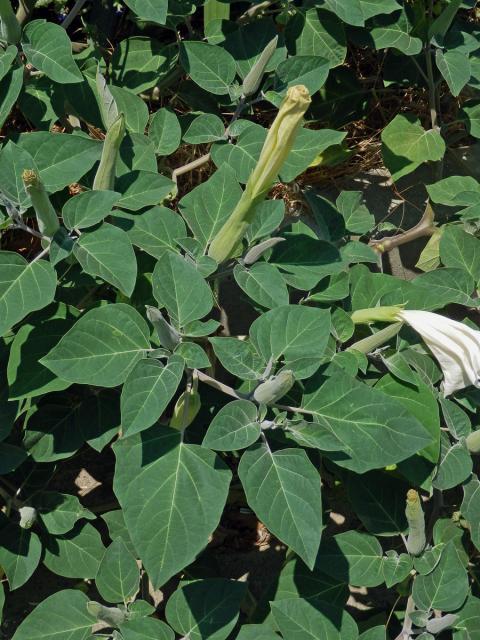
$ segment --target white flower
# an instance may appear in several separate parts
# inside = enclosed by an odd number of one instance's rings
[[[441,366],[444,375],[443,390],[445,397],[470,385],[480,388],[480,330],[475,330],[464,324],[435,313],[415,310],[400,310],[397,317],[409,324],[413,329],[419,333]]]

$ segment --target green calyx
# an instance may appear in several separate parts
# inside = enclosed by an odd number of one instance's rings
[[[368,308],[355,311],[352,313],[351,318],[354,324],[369,324],[375,322],[389,322],[389,323],[401,321],[401,317],[399,314],[404,307],[399,305],[397,306],[391,306]]]
[[[115,121],[109,127],[104,141],[102,154],[99,166],[96,173],[93,186],[94,190],[114,190],[116,171],[116,166],[120,147],[125,135],[125,118],[123,114],[119,114]]]
[[[409,533],[406,544],[407,550],[410,554],[416,556],[420,555],[425,547],[426,542],[425,529],[425,519],[420,496],[417,491],[412,489],[407,492],[406,508],[405,513],[409,527]]]

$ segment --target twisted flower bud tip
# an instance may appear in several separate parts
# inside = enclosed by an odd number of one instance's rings
[[[22,173],[22,179],[24,183],[27,187],[30,186],[36,185],[39,181],[39,177],[37,173],[33,170],[29,169],[25,169]]]

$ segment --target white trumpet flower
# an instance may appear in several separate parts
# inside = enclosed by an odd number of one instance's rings
[[[419,333],[441,366],[444,375],[443,390],[445,396],[471,385],[480,388],[480,331],[473,329],[462,323],[432,312],[400,309],[397,314],[397,319],[403,320]]]

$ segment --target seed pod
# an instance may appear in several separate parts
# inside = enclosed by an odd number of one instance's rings
[[[407,493],[407,500],[405,513],[409,527],[409,533],[406,545],[408,552],[412,555],[417,556],[421,554],[426,544],[425,529],[425,520],[420,497],[417,491],[410,489]]]
[[[35,523],[37,519],[37,511],[35,508],[28,506],[24,506],[19,509],[20,519],[19,524],[21,528],[26,529],[30,529]]]
[[[24,183],[26,190],[30,197],[36,216],[39,230],[42,235],[52,238],[60,227],[59,219],[50,201],[49,197],[39,176],[35,170],[24,170],[22,174],[22,179]]]
[[[248,97],[256,93],[260,85],[266,67],[276,49],[278,40],[278,36],[275,36],[266,46],[262,53],[245,78],[242,87],[242,93],[244,97]]]
[[[162,346],[171,351],[173,351],[180,341],[180,335],[165,319],[159,309],[146,305],[146,311],[147,317],[154,327],[157,333],[159,339]]]
[[[258,161],[248,180],[244,191],[234,210],[213,240],[209,248],[208,255],[216,260],[219,264],[231,257],[242,240],[254,216],[257,204],[263,200],[277,177],[293,145],[307,109],[311,102],[310,96],[307,88],[301,84],[289,88],[275,119],[269,130]]]
[[[480,429],[472,432],[466,437],[465,443],[470,453],[475,454],[480,454]]]
[[[201,400],[199,392],[192,388],[182,393],[176,403],[170,423],[170,427],[175,429],[182,430],[188,427],[193,422],[201,408]]]
[[[426,628],[428,632],[434,634],[438,634],[454,625],[458,618],[458,615],[454,614],[447,614],[438,618],[433,618],[427,621]]]
[[[123,114],[119,114],[117,118],[108,129],[104,140],[102,154],[99,166],[96,173],[93,186],[93,190],[113,190],[114,188],[116,165],[120,147],[125,134],[125,118]]]
[[[103,622],[113,627],[118,627],[126,621],[127,615],[125,611],[123,611],[117,607],[107,607],[95,601],[90,601],[86,604],[88,613],[95,617],[98,621]]]
[[[10,0],[0,0],[0,37],[5,40],[9,44],[16,44],[19,42],[21,35],[21,27],[12,8]]]
[[[280,372],[277,376],[273,376],[256,388],[253,395],[254,399],[260,404],[270,404],[275,402],[286,394],[291,389],[295,382],[294,376],[292,370],[285,370]]]

